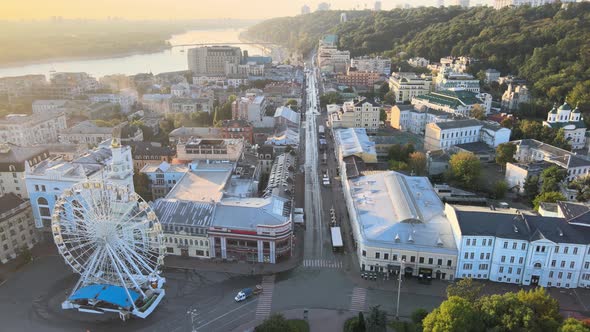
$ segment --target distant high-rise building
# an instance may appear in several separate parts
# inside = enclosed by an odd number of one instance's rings
[[[494,3],[494,7],[495,9],[499,9],[504,7],[513,6],[515,7],[525,5],[529,5],[533,7],[539,6],[543,6],[543,5],[557,2],[557,0],[495,0]],[[560,2],[575,2],[575,0],[574,1],[570,0],[563,0]]]
[[[318,4],[317,11],[325,11],[330,10],[331,5],[329,3],[323,2]]]
[[[239,65],[242,59],[241,50],[239,47],[224,46],[208,46],[189,49],[187,54],[189,70],[195,74],[208,75],[225,75],[228,65]]]
[[[437,0],[437,7],[444,7],[444,0]]]
[[[374,4],[374,11],[380,11],[382,9],[382,5],[381,1],[376,1]]]
[[[301,11],[301,15],[309,14],[311,11],[309,6],[305,4],[305,5],[302,6]]]
[[[469,1],[470,0],[453,0],[453,5],[458,6],[460,6],[464,8],[468,8],[470,4]]]
[[[346,13],[341,13],[340,18],[340,22],[343,23],[347,21],[347,17]]]

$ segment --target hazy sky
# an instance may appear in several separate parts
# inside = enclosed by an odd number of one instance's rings
[[[241,18],[252,19],[282,16],[292,16],[298,14],[303,4],[307,4],[313,11],[322,0],[0,0],[0,19],[44,19],[54,16],[61,16],[65,18],[95,18],[99,19],[111,16],[133,19],[169,19],[212,18]],[[373,8],[374,0],[332,0],[327,2],[332,5],[332,9]],[[436,0],[382,0],[382,9],[390,9],[399,3],[434,5]]]

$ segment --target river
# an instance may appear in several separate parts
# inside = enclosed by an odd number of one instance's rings
[[[45,62],[21,66],[8,67],[0,68],[0,77],[39,74],[49,75],[51,71],[64,72],[86,72],[97,78],[112,74],[124,74],[128,75],[151,72],[155,74],[173,71],[188,70],[186,50],[192,47],[174,46],[195,43],[225,43],[229,45],[240,42],[239,35],[243,30],[237,29],[225,29],[221,30],[194,30],[173,36],[168,40],[173,47],[164,51],[146,54],[139,54],[97,59],[92,59]],[[250,55],[262,54],[262,50],[255,45],[236,45],[248,51]]]

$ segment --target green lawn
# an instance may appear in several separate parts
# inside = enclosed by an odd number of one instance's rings
[[[300,319],[291,319],[286,321],[288,322],[288,323],[291,327],[293,331],[302,332],[309,332],[309,325],[307,322],[307,321]]]

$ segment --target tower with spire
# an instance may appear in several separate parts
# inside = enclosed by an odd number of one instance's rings
[[[108,172],[105,174],[108,181],[122,185],[127,187],[129,191],[134,191],[133,178],[133,161],[130,147],[126,146],[122,146],[121,142],[122,132],[122,126],[116,126],[113,130],[112,138],[110,147],[112,154],[111,162],[108,166]]]
[[[543,125],[553,128],[556,130],[563,129],[565,137],[574,150],[584,148],[586,143],[586,135],[587,129],[582,115],[578,107],[573,110],[566,100],[561,106],[557,107],[556,103],[548,113],[547,120],[543,122]]]

